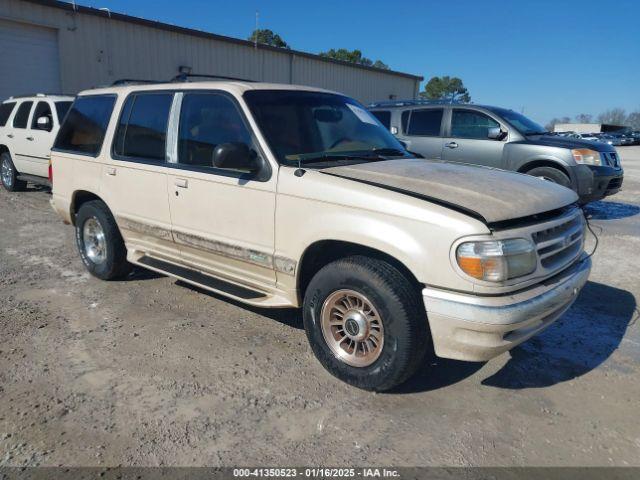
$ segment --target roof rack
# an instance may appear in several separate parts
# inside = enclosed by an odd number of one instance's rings
[[[174,82],[188,82],[192,78],[198,78],[224,80],[252,82],[256,81],[244,78],[227,76],[207,74],[184,73],[180,73],[171,80]]]
[[[469,102],[463,102],[456,100],[444,100],[438,99],[434,100],[424,99],[409,99],[405,100],[399,100],[376,102],[371,103],[367,106],[368,108],[387,107],[400,107],[404,106],[425,105],[437,105],[460,104],[466,104]]]
[[[60,94],[55,94],[37,93],[34,93],[30,94],[26,94],[10,96],[9,99],[17,99],[31,97],[45,97],[48,95],[62,95]]]
[[[149,84],[164,83],[159,81],[146,79],[136,79],[122,78],[124,79],[119,79],[114,81],[111,85],[112,86],[132,85],[139,84]]]

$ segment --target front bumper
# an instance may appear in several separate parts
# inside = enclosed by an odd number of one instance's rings
[[[607,196],[612,195],[620,191],[623,182],[624,172],[621,167],[616,168],[608,166],[593,167],[585,165],[580,165],[573,167],[577,185],[577,192],[582,203],[599,200]]]
[[[436,355],[440,357],[471,361],[486,361],[514,347],[544,329],[560,317],[572,305],[580,291],[587,281],[591,267],[591,258],[585,257],[566,270],[542,283],[522,291],[502,296],[480,296],[453,292],[426,287],[422,292]]]

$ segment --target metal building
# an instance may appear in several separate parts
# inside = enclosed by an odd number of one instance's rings
[[[114,80],[123,78],[168,80],[177,75],[181,66],[200,74],[204,73],[262,81],[310,85],[343,92],[365,103],[379,100],[415,98],[422,77],[409,74],[346,63],[303,52],[254,44],[247,41],[143,19],[95,8],[51,0],[0,0],[0,63],[2,70],[0,77],[0,100],[9,96],[35,92],[72,94],[84,89],[111,84]]]

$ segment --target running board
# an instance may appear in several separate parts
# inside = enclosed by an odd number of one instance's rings
[[[202,286],[225,293],[234,297],[246,300],[257,300],[266,297],[264,293],[240,286],[203,273],[199,271],[167,262],[147,256],[144,256],[137,260],[137,263],[166,273],[190,283]]]
[[[27,174],[20,174],[16,176],[20,180],[27,181],[35,184],[42,185],[50,187],[52,186],[50,181],[46,178],[38,176]]]

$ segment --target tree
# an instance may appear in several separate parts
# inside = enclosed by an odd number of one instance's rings
[[[575,119],[577,123],[591,123],[592,121],[593,116],[590,114],[581,113],[581,114],[576,115]]]
[[[623,125],[626,120],[626,113],[624,109],[620,108],[612,108],[614,109],[607,110],[601,113],[598,117],[598,122],[600,123],[618,125]]]
[[[444,77],[432,77],[426,85],[424,91],[419,93],[421,97],[429,99],[450,101],[452,103],[456,101],[466,102],[470,102],[471,98],[467,89],[460,78],[456,77],[442,76]]]
[[[632,112],[628,115],[626,119],[625,124],[635,130],[640,130],[640,110],[635,110],[637,111]]]
[[[554,128],[556,124],[563,124],[570,123],[570,120],[571,121],[569,117],[565,116],[565,117],[556,118],[552,118],[545,126],[545,128],[549,131],[554,131]]]
[[[383,69],[389,69],[388,65],[379,60],[373,61],[366,57],[364,57],[361,51],[357,49],[351,51],[343,48],[339,49],[331,49],[325,52],[320,52],[318,55],[346,62]]]
[[[248,39],[250,41],[256,43],[273,46],[274,47],[285,48],[289,49],[290,47],[280,36],[269,29],[258,29],[253,31],[251,35]]]

